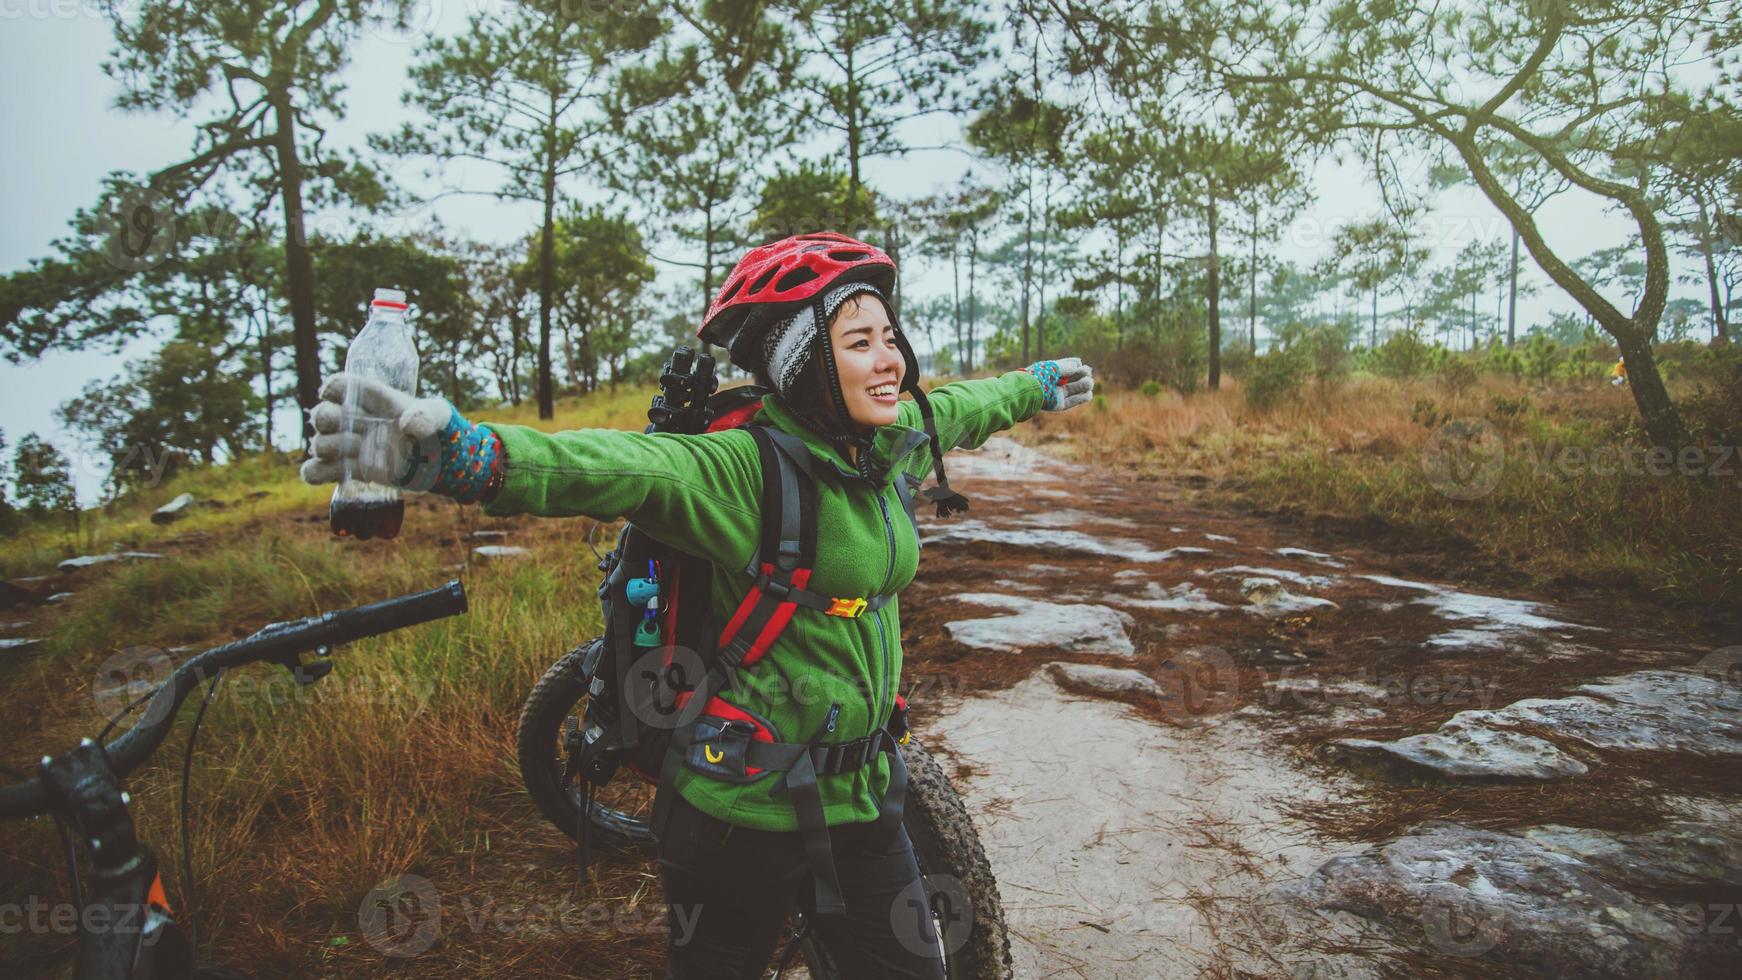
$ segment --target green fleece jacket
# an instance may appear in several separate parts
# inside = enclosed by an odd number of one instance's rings
[[[548,433],[524,426],[491,423],[506,452],[504,483],[484,509],[488,515],[586,516],[603,521],[625,518],[660,540],[714,564],[712,605],[721,623],[728,620],[750,585],[743,572],[759,541],[762,477],[755,443],[745,430],[689,435],[594,429]],[[771,722],[780,741],[805,741],[821,729],[832,706],[839,705],[836,728],[821,740],[833,744],[863,737],[889,722],[902,666],[897,600],[859,618],[832,617],[801,607],[765,656],[723,698]],[[933,461],[915,402],[902,401],[898,421],[875,432],[871,481],[859,476],[835,450],[770,397],[757,417],[801,438],[819,460],[818,552],[809,590],[830,596],[855,597],[897,592],[913,580],[918,562],[917,534],[901,506],[890,474],[929,475]],[[950,383],[928,393],[943,448],[977,448],[995,433],[1032,417],[1042,407],[1042,384],[1027,372],[1013,371],[996,378]],[[765,830],[793,830],[798,827],[790,794],[775,789],[783,777],[770,772],[747,784],[727,783],[686,767],[678,774],[678,791],[697,808],[728,823]],[[819,792],[829,825],[874,821],[888,781],[888,760],[882,756],[861,770],[820,777]]]

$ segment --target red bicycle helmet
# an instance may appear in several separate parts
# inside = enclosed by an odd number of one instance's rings
[[[731,351],[733,363],[746,370],[754,370],[754,354],[742,361],[739,352],[754,352],[757,338],[740,336],[749,323],[753,331],[783,319],[834,285],[857,281],[870,282],[889,296],[895,291],[896,265],[882,249],[835,232],[819,232],[788,237],[750,250],[735,266],[713,301],[697,334],[700,339]]]
[[[705,342],[726,348],[733,364],[754,374],[760,370],[762,333],[808,304],[821,304],[823,293],[837,285],[862,281],[877,287],[886,298],[895,292],[896,264],[882,249],[833,231],[795,235],[751,250],[735,266],[708,311],[696,336]],[[909,391],[918,405],[933,454],[936,485],[920,490],[918,496],[936,504],[939,518],[968,510],[968,500],[949,488],[932,409],[919,381],[918,361],[899,325],[894,334],[907,366],[901,389]],[[830,358],[827,362],[838,416],[845,418],[847,413]],[[826,351],[826,329],[820,332],[819,351]],[[869,449],[869,436],[859,437],[863,450]],[[864,450],[859,454],[862,468],[868,456]],[[834,433],[836,441],[849,438],[845,433]]]

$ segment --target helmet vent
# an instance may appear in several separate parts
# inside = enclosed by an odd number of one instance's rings
[[[716,304],[723,304],[728,302],[738,293],[745,280],[741,277],[729,284],[716,301]]]
[[[775,283],[776,292],[784,292],[820,277],[815,272],[807,267],[800,267],[791,270],[784,275]]]
[[[779,271],[777,266],[768,269],[753,282],[752,282],[747,291],[747,294],[754,295],[762,292],[769,282],[774,278],[775,274]]]
[[[849,250],[830,251],[829,257],[835,260],[843,262],[857,262],[869,258],[869,254],[863,251]]]

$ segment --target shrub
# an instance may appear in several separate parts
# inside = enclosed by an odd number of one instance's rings
[[[1478,381],[1478,371],[1470,359],[1454,354],[1442,359],[1437,369],[1438,380],[1455,393],[1462,394]]]
[[[1255,359],[1245,381],[1244,396],[1247,404],[1264,412],[1296,397],[1308,367],[1307,360],[1299,347],[1274,350]]]
[[[1152,398],[1158,396],[1162,390],[1162,386],[1156,381],[1152,379],[1143,382],[1139,389],[1140,392],[1143,396]]]
[[[1405,380],[1419,376],[1429,368],[1432,362],[1434,348],[1423,341],[1414,330],[1405,330],[1393,334],[1366,355],[1366,367],[1375,374],[1396,380]]]

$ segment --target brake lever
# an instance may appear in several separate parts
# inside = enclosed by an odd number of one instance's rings
[[[317,659],[306,662],[302,661],[299,653],[295,651],[290,652],[279,658],[274,658],[274,662],[278,663],[285,667],[299,686],[307,686],[316,682],[331,672],[334,666],[330,658],[332,649],[325,644],[315,648],[313,652]]]

